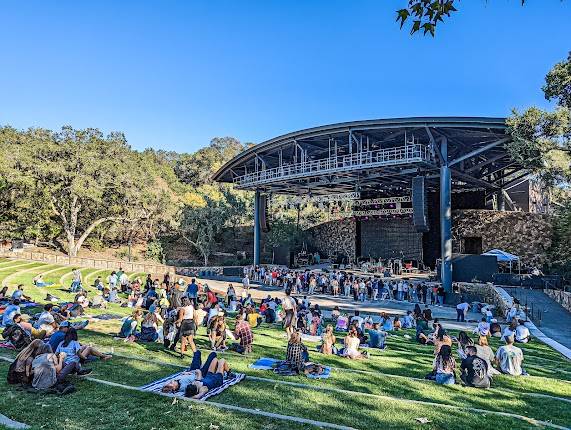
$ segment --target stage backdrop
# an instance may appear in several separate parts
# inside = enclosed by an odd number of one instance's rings
[[[399,258],[403,255],[406,260],[422,261],[422,233],[418,233],[413,224],[411,219],[404,219],[396,218],[394,219],[384,219],[362,220],[360,228],[360,240],[361,256],[387,259],[388,258]]]

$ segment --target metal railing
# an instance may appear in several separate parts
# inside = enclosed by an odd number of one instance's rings
[[[237,188],[264,184],[282,180],[316,176],[345,171],[412,163],[429,162],[433,160],[429,146],[418,144],[413,144],[400,147],[370,151],[366,151],[340,156],[334,156],[323,159],[313,160],[261,170],[235,177],[233,183]]]

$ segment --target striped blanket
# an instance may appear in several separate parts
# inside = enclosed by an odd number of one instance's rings
[[[200,398],[201,401],[204,401],[211,397],[215,396],[219,394],[229,387],[238,383],[244,379],[247,375],[238,373],[239,374],[234,374],[232,378],[225,378],[223,382],[222,386],[212,390],[209,390],[205,395]],[[163,394],[161,390],[166,383],[180,375],[183,371],[171,375],[163,378],[140,387],[143,391],[156,392]],[[184,397],[184,393],[169,393],[168,396],[173,397]]]

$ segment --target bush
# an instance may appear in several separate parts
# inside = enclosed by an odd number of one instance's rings
[[[165,258],[164,251],[161,243],[157,240],[154,240],[147,243],[147,249],[145,254],[146,258],[156,261],[164,265]]]
[[[99,239],[95,237],[89,237],[85,240],[84,244],[92,251],[97,252],[101,252],[105,247],[104,242]]]

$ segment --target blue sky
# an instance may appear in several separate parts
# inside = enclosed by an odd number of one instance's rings
[[[255,143],[293,130],[347,120],[410,116],[462,115],[507,116],[512,107],[547,106],[540,89],[545,73],[571,49],[571,1],[547,0],[528,0],[523,8],[518,0],[464,0],[458,3],[459,12],[438,29],[436,38],[409,35],[395,24],[395,11],[407,0],[289,0],[121,1],[3,1],[0,31],[0,123],[22,128],[33,126],[56,129],[67,123],[77,128],[96,127],[104,131],[119,130],[125,132],[131,145],[138,149],[150,147],[189,152],[206,145],[214,136],[232,136]]]

